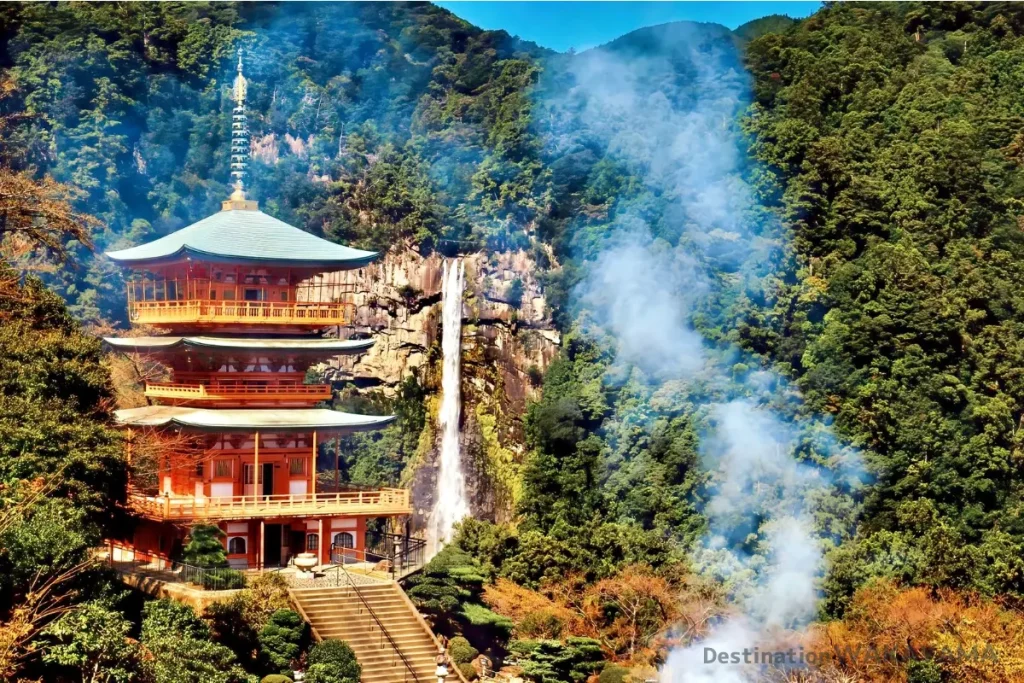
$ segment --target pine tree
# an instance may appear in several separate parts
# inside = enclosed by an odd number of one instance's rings
[[[225,535],[217,526],[206,524],[193,526],[190,533],[189,540],[184,549],[184,563],[198,567],[207,568],[228,567],[225,549],[220,539]]]

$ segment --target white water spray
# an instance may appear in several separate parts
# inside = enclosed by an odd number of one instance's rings
[[[459,428],[461,405],[460,363],[461,351],[462,299],[464,284],[464,265],[461,261],[445,262],[442,279],[442,324],[443,328],[442,347],[443,355],[442,400],[437,423],[442,435],[440,461],[434,507],[431,513],[427,532],[428,554],[432,556],[451,540],[454,525],[470,514],[459,448]]]

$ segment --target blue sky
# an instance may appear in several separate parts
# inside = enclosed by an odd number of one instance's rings
[[[558,51],[565,51],[572,47],[579,51],[602,44],[641,27],[682,20],[717,23],[733,28],[754,19],[772,14],[786,14],[795,18],[809,16],[821,6],[820,2],[791,1],[787,2],[587,2],[529,2],[516,0],[483,2],[471,0],[462,2],[435,2],[474,25],[491,30],[503,29],[509,33]]]

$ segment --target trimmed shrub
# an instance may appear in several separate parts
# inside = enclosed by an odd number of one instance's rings
[[[272,674],[265,676],[261,679],[260,683],[293,683],[292,679],[287,676],[279,674]]]
[[[309,683],[358,683],[361,676],[361,668],[351,647],[342,640],[328,639],[313,646],[307,656],[308,667],[305,680]]]
[[[269,621],[259,634],[261,656],[270,671],[291,672],[290,663],[300,656],[306,633],[306,625],[299,614],[291,610],[281,609],[272,614]]]
[[[462,663],[457,663],[456,665],[461,673],[468,681],[472,681],[478,679],[478,673],[471,663],[464,662]]]
[[[448,652],[452,661],[458,664],[466,663],[470,662],[479,655],[479,651],[472,646],[465,637],[459,636],[451,639],[448,646]]]

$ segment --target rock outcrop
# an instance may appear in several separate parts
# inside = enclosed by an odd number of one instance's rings
[[[522,418],[528,401],[536,397],[543,372],[559,350],[560,336],[553,326],[535,263],[525,251],[505,253],[481,253],[465,255],[466,287],[463,304],[462,421],[460,444],[474,515],[492,519],[507,519],[516,500],[519,468],[524,456]],[[331,379],[350,381],[361,390],[393,394],[405,377],[414,372],[423,384],[440,391],[440,310],[443,257],[436,255],[425,257],[411,250],[393,252],[365,269],[330,275],[328,283],[334,296],[343,296],[356,304],[355,324],[339,332],[347,336],[373,336],[377,343],[364,354],[336,359],[327,373]],[[438,443],[431,423],[426,437],[433,445],[413,466],[410,477],[418,512],[425,516],[433,503]]]

